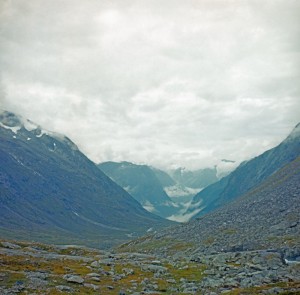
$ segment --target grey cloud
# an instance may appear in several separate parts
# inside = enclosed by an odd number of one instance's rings
[[[0,23],[2,30],[0,38],[0,64],[3,89],[0,103],[6,108],[20,113],[50,129],[68,134],[94,161],[115,160],[127,160],[163,166],[180,165],[190,167],[214,165],[222,158],[241,160],[248,158],[278,143],[299,120],[299,40],[299,1],[284,0],[248,1],[201,0],[135,1],[56,1],[2,1]]]

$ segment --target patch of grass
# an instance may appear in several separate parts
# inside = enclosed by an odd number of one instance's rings
[[[203,244],[207,246],[209,246],[213,244],[215,240],[215,238],[213,237],[208,237],[207,239],[203,241]]]
[[[183,278],[189,281],[196,281],[198,282],[202,280],[205,275],[203,274],[204,270],[208,267],[202,264],[188,263],[183,267],[179,268],[176,268],[170,265],[166,265],[167,269],[168,268],[171,275],[176,281],[178,281],[182,278]]]
[[[257,287],[245,288],[237,288],[225,294],[234,295],[249,295],[258,294],[265,290],[267,290],[275,287],[279,287],[283,289],[284,291],[279,294],[281,295],[285,295],[294,294],[292,295],[300,294],[298,291],[297,293],[289,291],[290,289],[295,288],[299,288],[300,286],[300,282],[279,282],[277,283],[271,284]]]
[[[193,243],[181,242],[172,242],[170,245],[169,250],[170,254],[175,253],[178,251],[184,251],[188,249],[193,247],[194,245]]]
[[[23,273],[15,272],[7,272],[2,278],[1,276],[0,285],[0,286],[11,287],[17,282],[19,281],[21,282],[25,282],[27,280],[24,274]]]
[[[232,235],[237,233],[237,229],[233,228],[229,228],[222,230],[223,233],[227,235]]]
[[[150,239],[146,237],[145,237],[138,240],[138,243],[129,243],[121,245],[117,250],[119,252],[138,252],[152,254],[154,249],[156,253],[159,249],[160,251],[161,252],[166,252],[170,255],[172,255],[178,252],[189,250],[191,248],[195,246],[193,243],[186,242],[172,239],[171,238],[157,239]]]
[[[232,262],[228,262],[226,263],[228,266],[235,267],[241,267],[241,264],[236,263]]]
[[[270,236],[267,238],[269,242],[275,243],[279,245],[286,245],[290,247],[296,246],[300,244],[300,237],[299,237],[295,235],[285,235],[283,236]]]

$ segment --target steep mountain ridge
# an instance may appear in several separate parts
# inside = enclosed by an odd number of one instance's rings
[[[187,210],[187,214],[193,213],[195,217],[203,215],[224,205],[234,199],[244,194],[251,189],[263,182],[268,177],[285,165],[289,163],[299,156],[300,152],[300,124],[298,124],[284,141],[277,146],[250,160],[239,164],[241,165],[228,175],[217,182],[209,186],[196,195],[193,200],[191,207]]]
[[[9,112],[3,111],[0,114],[0,158],[1,162],[0,179],[0,194],[1,198],[0,217],[0,235],[12,238],[22,238],[63,243],[75,243],[103,247],[124,241],[130,237],[145,233],[150,227],[157,228],[170,223],[146,211],[132,197],[97,168],[95,164],[80,152],[75,144],[65,136],[47,131],[28,120]]]
[[[172,186],[176,184],[175,180],[166,172],[160,169],[150,166],[151,170],[155,173],[155,175],[161,184],[164,188],[167,187]]]

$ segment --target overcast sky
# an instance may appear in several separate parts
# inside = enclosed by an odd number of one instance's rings
[[[0,68],[1,72],[0,107],[20,114],[50,130],[66,134],[95,162],[111,160],[118,161],[124,160],[149,164],[160,167],[183,166],[191,169],[215,165],[223,158],[240,161],[255,156],[279,143],[300,120],[300,61],[300,1],[284,0],[233,1],[175,0],[108,0],[0,0]]]

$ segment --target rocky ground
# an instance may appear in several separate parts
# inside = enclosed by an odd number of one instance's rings
[[[175,255],[162,257],[143,253],[115,252],[114,253],[81,247],[69,246],[55,246],[23,242],[1,241],[0,246],[0,294],[115,294],[119,295],[136,294],[243,294],[300,294],[300,263],[296,261],[288,261],[279,253],[275,251],[254,251],[232,252],[209,255],[181,257]]]
[[[0,240],[0,294],[105,294],[109,295],[172,294],[201,294],[208,295],[229,294],[233,295],[242,294],[300,294],[300,158],[299,158],[277,172],[261,185],[232,203],[200,219],[179,226],[168,228],[162,231],[129,242],[109,251],[99,250],[76,246],[59,246]]]
[[[296,257],[300,257],[300,157],[280,170],[269,178],[258,187],[231,203],[211,213],[185,224],[174,227],[167,228],[154,234],[146,236],[130,242],[123,246],[123,250],[141,250],[154,254],[167,255],[176,253],[185,256],[194,254],[203,255],[231,252],[237,252],[272,249],[280,253],[287,258]]]

